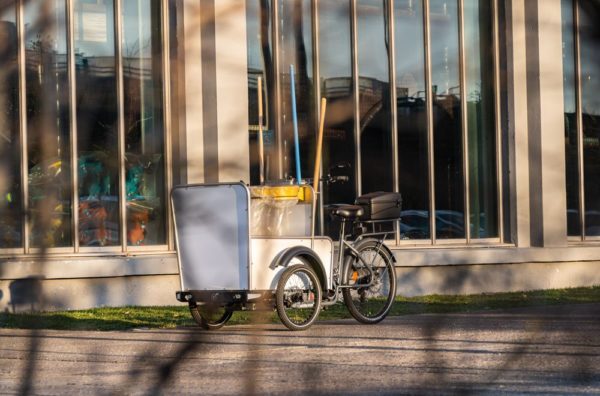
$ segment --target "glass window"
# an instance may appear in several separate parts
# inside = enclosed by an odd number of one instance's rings
[[[397,114],[399,173],[399,188],[403,198],[403,213],[400,229],[402,239],[430,239],[429,202],[429,172],[428,149],[427,114],[425,80],[423,14],[423,5],[421,0],[413,1],[398,1],[394,2],[396,75]]]
[[[80,246],[120,246],[119,211],[119,186],[118,119],[115,53],[114,18],[114,5],[112,0],[106,0],[92,3],[82,0],[74,0],[75,47],[76,55],[77,116],[79,220],[78,234]]]
[[[71,184],[69,106],[69,96],[67,68],[66,15],[65,0],[53,0],[41,2],[26,2],[24,8],[26,59],[27,130],[29,200],[31,217],[31,247],[63,247],[72,245],[71,198]]]
[[[19,84],[17,54],[17,35],[15,2],[11,0],[1,0],[0,5],[0,100],[2,111],[0,111],[0,225],[0,248],[14,248],[22,246],[22,224],[21,173],[21,147],[19,129]]]
[[[389,47],[388,22],[385,0],[358,0],[357,5],[357,31],[358,53],[359,93],[360,145],[361,163],[361,175],[362,193],[393,190],[393,171],[390,92],[388,47]]]
[[[129,0],[122,3],[123,23],[122,47],[124,86],[124,106],[127,220],[127,244],[132,246],[166,244],[165,218],[165,189],[164,134],[162,99],[162,66],[161,19],[160,0]]]
[[[352,66],[352,53],[350,6],[349,0],[328,0],[319,2],[319,58],[321,95],[327,98],[327,107],[325,120],[323,146],[323,174],[330,173],[336,176],[347,176],[349,181],[323,185],[323,202],[327,204],[345,202],[353,202],[356,197],[355,162],[354,114]],[[328,235],[335,235],[335,230],[331,228],[330,222],[326,222]]]
[[[581,99],[584,160],[585,210],[585,235],[590,236],[600,236],[600,182],[600,128],[600,82],[600,29],[598,22],[600,15],[600,8],[595,0],[579,0],[579,31],[580,35]]]
[[[578,137],[578,132],[576,106],[576,84],[574,30],[573,0],[561,0],[562,12],[563,83],[564,101],[565,139],[566,173],[567,226],[568,236],[577,236],[581,235],[581,228],[579,202]]]
[[[259,125],[258,86],[258,78],[262,76],[263,126],[263,141],[265,153],[265,175],[275,174],[274,166],[276,162],[276,156],[273,128],[274,123],[270,97],[274,91],[273,72],[273,55],[271,36],[271,0],[246,0],[247,30],[248,72],[249,135],[250,151],[250,183],[257,186],[260,181],[260,174],[258,136]]]
[[[498,237],[498,215],[495,116],[493,46],[493,31],[491,6],[489,0],[464,0],[464,20],[465,70],[466,80],[465,85],[467,121],[469,179],[470,225],[471,239]]]
[[[315,108],[313,91],[311,1],[307,0],[280,0],[279,4],[280,32],[280,58],[281,110],[282,130],[280,136],[283,153],[283,178],[297,177],[296,170],[291,92],[290,71],[290,65],[294,65],[295,73],[295,90],[300,152],[301,174],[303,178],[312,178],[314,168],[314,144],[315,140],[314,127]]]
[[[459,58],[458,11],[457,0],[430,0],[431,70],[433,101],[434,164],[436,220],[436,237],[440,239],[465,237],[464,218],[464,186],[462,128],[459,68]]]

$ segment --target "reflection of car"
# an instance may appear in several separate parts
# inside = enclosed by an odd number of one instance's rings
[[[401,212],[401,235],[403,232],[408,239],[426,239],[430,237],[430,224],[429,211],[425,210],[405,210]],[[464,217],[463,213],[457,211],[441,210],[436,210],[436,238],[465,238]],[[479,233],[476,237],[486,237],[487,233],[484,227],[479,227]],[[474,226],[471,223],[471,231],[473,234]]]
[[[401,221],[400,225],[401,237],[403,239],[428,239],[430,234],[429,231],[429,217],[427,211],[411,210],[405,210],[401,212]]]
[[[454,222],[461,218],[456,216],[457,212],[453,213],[449,211],[437,211],[436,222],[436,236],[439,238],[464,238],[464,229],[463,224]],[[405,224],[412,228],[413,235],[415,229],[419,229],[423,239],[430,238],[430,227],[429,212],[422,210],[406,210],[401,212],[401,224]]]
[[[438,238],[465,238],[464,216],[461,212],[446,210],[436,210],[436,232]]]
[[[585,232],[586,236],[600,236],[600,211],[594,210],[589,210],[585,212]]]

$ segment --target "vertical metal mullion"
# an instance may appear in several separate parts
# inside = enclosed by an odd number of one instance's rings
[[[173,219],[171,213],[171,204],[169,196],[173,183],[173,176],[171,130],[171,99],[170,42],[169,19],[169,0],[161,0],[161,32],[162,52],[163,94],[163,131],[165,163],[165,175],[166,179],[164,183],[166,187],[163,198],[165,203],[166,219],[166,227],[167,243],[169,250],[174,250]]]
[[[72,201],[72,234],[74,253],[79,252],[79,245],[78,230],[79,220],[78,211],[79,205],[78,182],[78,166],[77,133],[76,100],[76,80],[74,34],[74,11],[73,0],[66,0],[67,29],[67,61],[69,88],[69,114],[70,136],[71,163]]]
[[[584,154],[583,143],[584,133],[583,129],[582,106],[581,79],[580,45],[579,22],[579,0],[573,0],[573,13],[574,17],[573,26],[574,33],[575,71],[576,105],[577,145],[578,157],[578,174],[579,196],[580,228],[581,239],[583,242],[586,238],[586,220],[585,213],[586,207],[585,203],[584,162]]]
[[[431,38],[430,31],[430,13],[429,0],[423,0],[424,30],[424,34],[425,38],[424,42],[425,50],[425,70],[426,88],[427,126],[428,156],[429,164],[428,175],[430,206],[430,230],[431,244],[436,244],[435,199],[434,166],[433,116],[433,92],[431,82],[431,47],[430,42]]]
[[[319,13],[318,8],[319,4],[319,0],[312,0],[312,19],[313,71],[314,80],[313,84],[314,94],[314,107],[316,116],[314,122],[314,129],[318,134],[319,128],[319,121],[321,116],[320,111],[321,90],[320,75],[320,63],[319,20]],[[319,192],[314,199],[318,199],[317,206],[319,221],[319,234],[322,235],[324,231],[324,212],[322,195],[323,187],[321,180],[319,183]],[[322,160],[319,176],[322,179],[323,171]]]
[[[23,215],[22,234],[23,250],[25,254],[29,253],[29,225],[28,178],[27,121],[26,84],[26,70],[25,41],[24,13],[23,9],[24,5],[23,0],[17,0],[17,22],[19,82],[19,113],[20,135],[21,159],[21,195]]]
[[[397,110],[396,74],[395,43],[395,27],[394,0],[387,0],[388,33],[388,38],[389,51],[388,55],[389,71],[389,85],[390,95],[391,117],[390,121],[391,123],[392,145],[393,173],[393,187],[394,191],[399,192],[399,166],[398,145]],[[400,221],[395,221],[395,233],[396,245],[400,244]]]
[[[125,168],[125,146],[124,103],[124,83],[122,53],[122,33],[121,0],[115,0],[114,6],[115,22],[115,54],[117,79],[118,125],[118,152],[119,174],[119,198],[120,238],[122,251],[125,252],[127,248],[126,209],[126,192],[125,179],[126,175]]]
[[[497,210],[498,222],[498,229],[500,242],[504,242],[503,198],[503,187],[502,170],[503,164],[502,151],[502,135],[501,112],[501,99],[500,95],[501,90],[500,73],[500,46],[499,23],[499,17],[498,0],[492,0],[492,7],[493,40],[494,86],[495,129],[496,145],[496,168],[497,190],[497,198],[498,206]]]
[[[319,54],[318,25],[318,0],[311,0],[311,18],[313,58],[313,83],[314,101],[313,108],[316,116],[315,117],[313,127],[315,131],[318,131],[319,126],[320,108],[320,95],[321,97],[320,80]]]
[[[279,35],[279,11],[278,9],[280,0],[272,0],[272,11],[271,9],[272,24],[271,28],[273,51],[272,49],[273,65],[273,71],[274,75],[272,76],[275,88],[274,109],[275,130],[274,135],[277,146],[278,170],[278,178],[283,179],[283,159],[282,138],[283,131],[281,115],[281,76],[280,72]]]
[[[467,90],[466,62],[465,38],[464,13],[464,0],[458,0],[458,14],[459,36],[459,71],[460,85],[461,121],[463,156],[463,179],[464,223],[466,242],[468,245],[471,241],[470,224],[470,200],[469,193],[470,189],[469,160],[468,128],[467,105],[466,94]]]
[[[355,187],[356,195],[359,196],[362,194],[362,181],[361,152],[360,129],[360,100],[358,57],[358,43],[357,20],[357,0],[351,0],[351,34],[352,48],[351,52],[352,56],[353,92],[354,106],[354,116],[355,120],[354,125],[355,157]]]

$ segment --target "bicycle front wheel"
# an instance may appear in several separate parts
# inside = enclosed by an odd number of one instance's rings
[[[283,324],[289,329],[294,331],[307,329],[312,325],[317,318],[320,311],[322,293],[319,281],[314,271],[307,264],[297,264],[289,267],[283,272],[279,280],[276,292],[276,308],[279,316]]]
[[[346,271],[344,283],[352,287],[342,289],[344,302],[352,316],[358,321],[365,324],[376,324],[385,318],[389,312],[394,301],[396,290],[396,278],[392,258],[387,250],[383,248],[376,239],[363,239],[354,246],[362,260],[354,255],[349,255],[346,259],[345,265]],[[365,263],[371,269],[372,274],[367,270]]]
[[[205,307],[201,309],[194,305],[195,306],[190,305],[190,312],[195,322],[202,328],[206,330],[217,330],[224,326],[232,316],[233,312],[225,307]]]

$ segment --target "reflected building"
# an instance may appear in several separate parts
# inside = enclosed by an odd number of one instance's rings
[[[403,197],[402,219],[390,231],[388,243],[396,255],[401,290],[406,293],[459,293],[600,284],[596,269],[600,259],[596,244],[600,235],[600,41],[598,1],[587,0],[536,1],[537,9],[499,0],[246,0],[235,1],[97,0],[5,1],[0,2],[0,209],[0,293],[0,310],[10,305],[9,283],[28,276],[47,277],[50,308],[130,304],[173,304],[178,272],[169,191],[178,184],[240,181],[255,185],[260,182],[258,131],[263,130],[265,178],[272,183],[286,183],[296,177],[293,119],[297,117],[302,178],[313,178],[321,97],[326,99],[321,177],[344,176],[343,182],[321,184],[316,221],[318,233],[335,236],[339,226],[328,217],[327,205],[353,202],[359,195],[377,191],[399,191]],[[454,279],[451,265],[460,265],[467,279]],[[262,91],[263,125],[259,126],[259,78]],[[73,298],[81,288],[97,291],[84,298]],[[291,84],[295,84],[296,115],[292,108]],[[521,281],[498,284],[493,277]],[[27,263],[39,261],[45,265],[34,268]],[[551,276],[557,267],[564,276]]]

